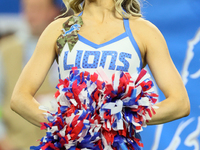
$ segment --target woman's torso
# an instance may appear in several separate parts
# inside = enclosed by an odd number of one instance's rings
[[[128,19],[122,19],[118,21],[116,25],[108,22],[98,26],[94,24],[88,22],[84,22],[83,18],[83,25],[78,33],[78,41],[70,52],[67,42],[58,57],[59,68],[60,78],[63,79],[69,76],[69,73],[72,67],[77,67],[81,71],[88,71],[91,73],[96,72],[97,67],[102,67],[109,78],[111,78],[111,75],[117,71],[121,71],[128,72],[131,74],[133,74],[141,70],[142,66],[142,60],[140,51],[138,46],[131,32]]]

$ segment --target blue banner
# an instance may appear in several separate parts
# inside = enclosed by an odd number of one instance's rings
[[[19,5],[20,0],[0,0],[0,13],[19,13],[20,11],[20,3]]]
[[[191,104],[191,112],[189,116],[172,122],[161,125],[149,126],[142,131],[142,137],[144,144],[144,150],[200,150],[200,95],[199,97],[200,90],[199,86],[200,86],[200,0],[164,0],[160,1],[148,0],[148,4],[144,3],[142,11],[145,18],[150,21],[158,27],[164,36],[168,45],[169,51],[173,61],[178,70],[181,75],[189,96]],[[165,98],[161,91],[158,89],[160,95],[159,100],[164,100]]]

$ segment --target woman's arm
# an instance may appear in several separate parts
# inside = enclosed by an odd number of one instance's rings
[[[161,124],[163,123],[172,121],[185,116],[189,115],[190,109],[190,105],[188,95],[181,78],[171,59],[170,54],[169,54],[167,45],[164,38],[160,32],[154,25],[147,21],[143,20],[141,20],[139,24],[140,24],[140,31],[137,31],[137,37],[140,37],[140,46],[143,56],[144,60],[148,64],[158,86],[164,94],[166,98],[166,99],[156,104],[159,108],[155,109],[156,113],[148,123],[149,124]]]
[[[12,95],[11,100],[11,109],[33,124],[39,126],[40,126],[40,122],[47,122],[47,120],[44,115],[45,111],[39,109],[39,103],[35,100],[34,96],[39,88],[43,82],[50,68],[56,57],[56,54],[55,45],[57,37],[61,34],[62,23],[62,19],[59,19],[50,24],[45,30],[40,37],[33,55],[23,70],[17,82]]]

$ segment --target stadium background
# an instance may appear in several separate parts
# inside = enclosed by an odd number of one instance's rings
[[[190,98],[191,104],[191,113],[188,117],[182,118],[182,119],[161,125],[148,126],[142,133],[142,137],[144,144],[143,150],[200,150],[200,95],[199,97],[200,90],[200,8],[200,0],[161,0],[163,1],[148,0],[148,2],[143,2],[142,11],[144,18],[150,21],[158,27],[164,36],[168,45],[169,50],[172,58],[178,70],[182,77],[184,83],[186,87]],[[20,28],[20,7],[19,0],[0,0],[0,34],[10,31],[14,31]],[[160,96],[158,100],[163,100],[164,98],[163,94],[158,90]]]

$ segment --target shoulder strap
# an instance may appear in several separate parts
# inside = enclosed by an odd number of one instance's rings
[[[68,43],[69,49],[71,51],[76,43],[77,43],[78,39],[78,31],[82,25],[83,24],[81,16],[74,16],[70,17],[64,24],[63,22],[63,30],[62,28],[63,34],[60,35],[57,40],[57,46],[59,54],[60,55],[66,43]]]
[[[129,21],[129,19],[123,18],[125,30],[130,40],[138,55],[141,61],[140,63],[141,69],[142,67],[142,59],[140,51],[136,41],[135,40],[135,39],[130,28]]]

